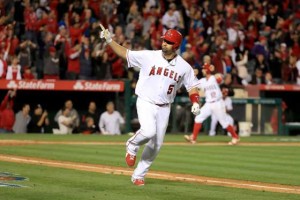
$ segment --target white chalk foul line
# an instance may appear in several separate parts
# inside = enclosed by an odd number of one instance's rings
[[[185,175],[179,176],[175,174],[171,173],[166,173],[162,172],[158,173],[154,172],[149,172],[147,177],[160,179],[177,181],[190,182],[200,183],[218,186],[225,186],[230,187],[251,189],[258,190],[263,190],[267,191],[289,193],[300,194],[300,187],[287,186],[281,185],[253,182],[245,183],[239,180],[223,180],[221,179],[217,180],[216,178],[202,177],[190,175]],[[15,156],[0,155],[0,160],[5,161],[11,162],[32,164],[72,169],[88,171],[103,173],[108,174],[127,175],[131,175],[133,170],[126,170],[121,168],[104,166],[102,165],[96,165],[76,163],[67,162],[50,160],[34,158]]]

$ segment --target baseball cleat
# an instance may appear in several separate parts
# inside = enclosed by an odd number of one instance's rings
[[[191,143],[194,144],[196,143],[196,141],[192,139],[192,135],[184,135],[184,137],[186,141]]]
[[[144,186],[145,184],[144,180],[142,179],[132,179],[132,183],[137,186]]]
[[[227,144],[230,145],[237,145],[240,140],[239,138],[232,138],[232,140]]]
[[[127,164],[129,167],[133,167],[135,165],[136,157],[135,155],[132,155],[128,153],[126,153],[125,159]]]

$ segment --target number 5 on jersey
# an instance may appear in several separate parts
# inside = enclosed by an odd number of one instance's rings
[[[171,84],[168,89],[168,90],[167,94],[171,94],[173,91],[175,87],[176,86]]]

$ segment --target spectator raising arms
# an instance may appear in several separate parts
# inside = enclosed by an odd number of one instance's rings
[[[70,108],[66,107],[63,107],[59,112],[58,118],[57,121],[59,128],[60,129],[53,129],[53,133],[56,134],[72,134],[73,130],[73,124],[76,119],[74,114],[72,117]]]
[[[14,101],[16,94],[16,90],[9,90],[1,103],[0,110],[0,133],[9,133],[13,132],[12,128],[14,124],[15,120],[15,114],[13,109]]]
[[[28,133],[44,133],[45,130],[45,126],[48,126],[50,123],[48,117],[48,112],[45,110],[43,110],[42,106],[39,104],[35,106],[34,113],[33,112],[32,118],[28,126]]]
[[[70,125],[72,128],[73,133],[78,133],[79,129],[80,121],[79,116],[77,110],[73,108],[73,104],[72,100],[67,100],[64,105],[64,107],[68,108],[69,110],[67,117],[71,117],[73,120],[71,121],[71,125]],[[54,121],[57,121],[55,122],[59,123],[59,116],[61,116],[63,110],[59,110],[55,116]]]

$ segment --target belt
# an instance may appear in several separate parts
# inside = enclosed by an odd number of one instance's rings
[[[210,102],[207,103],[213,103],[221,100],[222,99],[218,99]]]
[[[169,106],[169,103],[165,103],[167,104],[154,104],[160,107],[161,107]]]

